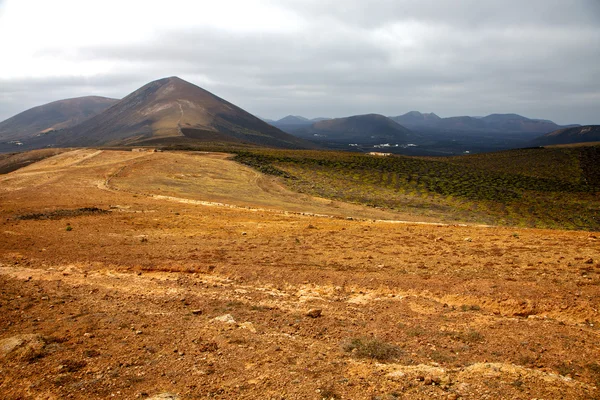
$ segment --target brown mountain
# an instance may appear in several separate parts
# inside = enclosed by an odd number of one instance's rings
[[[83,97],[61,100],[32,108],[14,116],[0,123],[0,141],[4,142],[9,141],[23,141],[46,133],[53,130],[58,130],[68,128],[78,124],[91,117],[98,114],[117,102],[119,100],[109,98],[94,96]]]
[[[590,125],[584,126],[560,129],[549,133],[534,140],[534,144],[539,145],[569,144],[574,143],[596,142],[600,141],[600,125]]]
[[[176,77],[170,77],[151,82],[132,93],[105,111],[59,135],[56,145],[65,146],[115,145],[154,143],[161,144],[204,141],[215,142],[239,142],[285,148],[299,148],[312,146],[299,139],[285,133],[234,105],[195,85]]]

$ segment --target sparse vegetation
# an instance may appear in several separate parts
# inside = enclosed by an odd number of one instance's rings
[[[80,216],[85,215],[97,215],[106,214],[110,211],[94,207],[82,207],[84,208],[72,209],[60,209],[52,211],[37,213],[30,213],[16,216],[16,219],[21,220],[56,220],[60,219]]]
[[[403,354],[403,352],[401,348],[395,345],[376,338],[369,338],[362,337],[358,338],[353,338],[344,343],[343,346],[344,351],[352,353],[355,356],[361,358],[371,358],[380,361],[388,361],[397,358]]]
[[[523,150],[453,158],[421,158],[397,156],[377,157],[356,153],[312,151],[262,150],[237,151],[235,160],[265,173],[281,177],[294,190],[327,198],[363,204],[375,207],[441,216],[445,219],[517,226],[592,230],[600,229],[600,201],[597,195],[600,190],[600,176],[596,167],[600,161],[600,146]]]

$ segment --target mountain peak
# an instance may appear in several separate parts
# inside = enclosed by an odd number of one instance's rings
[[[190,141],[245,142],[282,147],[304,147],[310,145],[269,125],[238,107],[200,87],[175,76],[152,81],[133,92],[109,109],[84,123],[71,129],[68,136],[64,136],[64,145],[70,144],[87,146],[92,145],[141,143],[146,141],[170,143]]]

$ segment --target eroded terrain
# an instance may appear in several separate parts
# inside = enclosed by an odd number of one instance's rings
[[[299,195],[219,154],[151,153],[75,150],[36,163],[0,177],[0,392],[5,399],[122,398],[256,398],[279,399],[510,398],[519,399],[598,398],[600,381],[600,233],[520,229],[416,223],[415,217]]]

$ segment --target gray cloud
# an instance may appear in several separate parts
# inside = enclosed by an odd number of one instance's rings
[[[306,23],[299,31],[292,30],[278,33],[238,32],[203,26],[158,30],[142,45],[107,44],[66,49],[58,46],[44,49],[42,56],[77,62],[106,61],[118,66],[105,73],[88,77],[21,79],[0,79],[0,120],[34,105],[62,98],[91,94],[122,97],[150,80],[172,75],[178,75],[260,116],[276,118],[292,113],[308,116],[340,116],[372,112],[395,116],[411,110],[433,111],[443,116],[460,115],[483,115],[495,112],[515,112],[531,117],[552,119],[559,123],[599,123],[600,89],[600,2],[547,0],[488,2],[471,0],[444,2],[430,0],[410,1],[384,0],[367,2],[355,0],[339,1],[290,0],[278,3]]]

